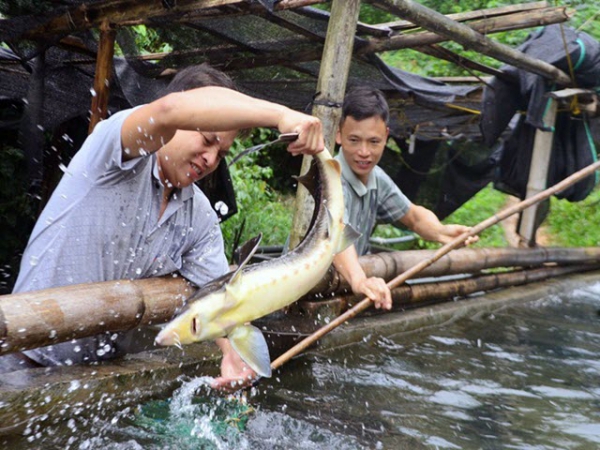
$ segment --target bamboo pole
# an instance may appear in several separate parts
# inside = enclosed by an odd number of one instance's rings
[[[331,14],[329,20],[324,50],[322,56],[316,95],[313,108],[313,115],[321,119],[326,148],[333,149],[335,142],[335,135],[341,114],[341,107],[345,93],[348,74],[353,52],[354,38],[360,5],[360,0],[333,0]],[[298,183],[295,212],[290,233],[289,246],[291,250],[296,247],[308,230],[313,207],[309,199],[309,193],[305,187]],[[300,173],[306,173],[309,169],[312,158],[304,155]]]
[[[553,247],[537,247],[532,249],[520,248],[461,248],[440,258],[434,263],[421,271],[420,276],[425,277],[434,277],[466,273],[474,273],[484,270],[502,267],[531,267],[546,264],[569,265],[596,262],[600,262],[600,247],[571,248]],[[388,281],[422,261],[432,257],[437,250],[403,250],[405,251],[386,252],[361,256],[358,261],[368,277],[378,277]],[[324,297],[351,289],[348,283],[333,267],[311,290],[305,298],[311,298],[318,295]]]
[[[475,293],[528,284],[574,273],[580,273],[600,269],[600,263],[569,266],[554,266],[532,269],[528,269],[477,276],[460,280],[440,282],[430,282],[399,286],[392,290],[393,310],[398,310],[428,302],[445,300],[456,297],[464,297]],[[352,307],[351,299],[346,303]]]
[[[166,277],[140,280],[125,280],[67,286],[4,296],[0,297],[0,355],[63,342],[73,339],[90,336],[107,331],[123,331],[144,325],[163,323],[172,317],[192,291],[188,284],[183,278]]]
[[[114,47],[116,32],[110,25],[108,21],[104,20],[100,28],[100,37],[97,58],[94,82],[91,111],[91,116],[88,131],[90,135],[97,123],[106,118],[108,110],[108,104],[110,92],[110,79],[112,74],[113,64]]]
[[[496,42],[467,26],[454,21],[437,12],[410,0],[378,0],[374,3],[393,13],[406,19],[428,30],[461,44],[467,48],[472,48],[485,55],[493,57],[503,62],[539,75],[565,86],[571,85],[570,77],[558,68],[546,62],[532,58],[525,54],[508,46]]]
[[[481,222],[436,251],[433,256],[419,263],[387,283],[390,289],[394,289],[448,253],[462,245],[469,237],[477,235],[486,229],[506,218],[559,192],[581,180],[591,175],[600,168],[600,160],[578,171],[551,187],[500,212]],[[303,340],[283,354],[271,363],[272,369],[276,369],[303,351],[323,336],[368,308],[372,305],[372,300],[365,298],[355,306],[319,330]]]
[[[108,331],[122,331],[145,325],[164,323],[172,318],[176,310],[193,291],[183,278],[166,277],[138,280],[125,280],[85,284],[0,296],[0,355],[12,352],[66,341]],[[460,273],[472,273],[495,267],[526,266],[548,264],[591,264],[600,261],[600,248],[586,248],[574,249],[562,248],[508,249],[459,249],[451,255],[446,255],[423,271],[423,275],[436,276]],[[420,250],[371,255],[361,258],[361,262],[369,276],[380,275],[389,279],[435,253],[431,250]],[[344,280],[336,279],[336,289],[327,290],[327,283],[322,296],[327,296],[331,293],[339,294],[347,285]]]

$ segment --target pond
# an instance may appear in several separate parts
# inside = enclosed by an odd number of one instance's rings
[[[219,397],[209,392],[206,378],[182,379],[180,387],[171,397],[123,410],[111,418],[72,419],[56,427],[29,430],[27,437],[6,443],[6,448],[137,449],[424,449],[600,449],[600,287],[599,283],[488,313],[482,313],[416,332],[385,336],[369,335],[360,343],[325,352],[313,352],[289,363],[271,379],[262,381],[246,400]]]

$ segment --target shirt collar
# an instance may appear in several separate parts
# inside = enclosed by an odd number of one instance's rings
[[[340,150],[335,158],[335,159],[339,161],[341,166],[342,172],[342,176],[352,188],[358,196],[362,197],[370,190],[376,189],[376,178],[373,170],[369,175],[366,186],[356,175],[348,165],[345,158],[343,154],[343,150],[341,147]]]
[[[152,163],[153,165],[152,173],[154,180],[158,187],[162,185],[159,173],[158,162],[156,153],[153,153],[151,156],[153,159]],[[181,195],[177,197],[180,197],[182,202],[186,201],[194,195],[193,186],[191,185],[180,189],[176,188],[173,192],[177,193],[181,191]]]

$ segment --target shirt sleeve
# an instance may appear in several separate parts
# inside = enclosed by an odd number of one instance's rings
[[[382,169],[378,168],[376,174],[377,178],[378,201],[377,210],[377,221],[383,223],[389,223],[393,224],[400,220],[408,211],[412,204],[388,175]]]
[[[99,183],[110,183],[120,180],[122,172],[130,172],[140,164],[147,162],[148,158],[141,157],[126,161],[123,160],[123,152],[121,142],[121,130],[124,122],[127,118],[138,107],[121,111],[114,114],[109,118],[100,122],[86,140],[69,165],[69,170],[76,174],[81,174],[90,180]]]

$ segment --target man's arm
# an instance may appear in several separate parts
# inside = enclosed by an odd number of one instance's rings
[[[223,87],[209,86],[170,94],[136,110],[127,118],[122,128],[121,137],[124,154],[124,158],[129,159],[148,153],[154,153],[172,138],[177,130],[220,131],[228,131],[256,127],[277,127],[281,133],[292,132],[300,133],[299,138],[288,146],[288,150],[293,154],[303,153],[314,154],[322,150],[324,146],[322,135],[321,122],[315,117],[300,113],[278,104],[257,99]]]
[[[421,206],[412,204],[408,211],[399,221],[410,230],[416,233],[424,239],[441,243],[446,244],[462,234],[469,231],[471,228],[463,225],[453,224],[445,225],[441,223],[435,214],[431,211]],[[479,237],[473,236],[466,240],[465,245],[468,245],[477,241]]]
[[[392,306],[392,302],[390,289],[382,278],[374,277],[367,278],[365,273],[360,265],[354,245],[352,245],[336,255],[333,262],[335,268],[349,283],[352,289],[355,294],[362,294],[369,298],[375,303],[375,307],[390,310]]]

